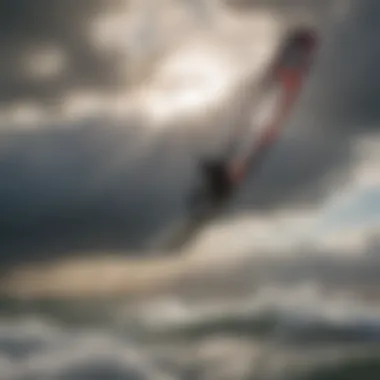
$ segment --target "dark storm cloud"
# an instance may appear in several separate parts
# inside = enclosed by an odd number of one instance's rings
[[[317,100],[317,106],[310,110],[310,115],[316,119],[314,122],[323,121],[326,116],[340,124],[342,136],[349,126],[350,131],[356,130],[360,132],[365,124],[378,121],[380,115],[379,112],[378,101],[380,94],[380,82],[376,79],[380,58],[380,49],[377,42],[377,37],[380,31],[379,20],[380,3],[373,0],[353,2],[352,11],[348,14],[347,19],[342,26],[335,29],[335,35],[328,48],[328,53],[324,59],[321,83],[316,94],[312,96]]]
[[[336,0],[320,1],[316,2],[312,0],[220,0],[227,8],[234,12],[242,12],[253,11],[259,7],[267,8],[270,7],[274,8],[277,11],[283,11],[288,13],[293,10],[297,11],[305,9],[308,10],[312,10],[316,14],[322,14],[319,12],[324,12],[327,8],[331,8],[332,3],[337,2]]]
[[[180,151],[173,142],[176,136],[156,142],[144,159],[134,161],[130,158],[136,141],[143,132],[143,127],[131,130],[112,125],[108,119],[89,126],[78,126],[74,129],[24,132],[7,132],[0,162],[0,214],[2,262],[40,256],[53,258],[55,250],[60,254],[69,250],[122,250],[139,244],[149,234],[175,216],[179,209],[186,186],[192,174],[186,152]],[[363,1],[338,29],[329,43],[315,75],[315,84],[305,102],[305,112],[308,116],[301,120],[317,130],[317,137],[306,135],[298,139],[286,138],[273,153],[254,183],[248,185],[240,205],[266,209],[287,204],[292,201],[294,205],[313,202],[321,196],[326,172],[331,168],[345,174],[349,169],[351,132],[367,133],[367,129],[357,129],[357,125],[376,120],[378,110],[372,110],[379,92],[373,72],[380,59],[380,53],[374,44],[380,30],[380,25],[377,21],[380,8],[379,1]],[[1,45],[2,67],[0,74],[0,102],[11,102],[25,99],[45,100],[58,97],[66,91],[85,88],[107,90],[117,83],[116,69],[117,61],[102,53],[88,42],[88,22],[97,14],[104,11],[105,1],[37,0],[31,2],[19,0],[0,0]],[[63,76],[47,81],[26,80],[20,65],[20,57],[27,48],[42,43],[55,44],[63,48],[69,58],[69,69]]]
[[[120,1],[85,0],[81,1],[71,0],[36,0],[32,1],[18,0],[0,0],[0,102],[8,102],[27,99],[49,101],[53,100],[69,89],[81,88],[106,90],[117,85],[119,79],[116,74],[117,62],[117,56],[105,55],[89,39],[90,23],[99,15],[118,6]],[[25,53],[39,48],[42,46],[57,47],[62,50],[67,57],[68,69],[63,75],[44,80],[27,75],[25,71]]]
[[[375,1],[355,2],[352,10],[341,24],[333,28],[331,36],[326,36],[319,60],[307,93],[304,98],[302,114],[293,120],[301,133],[298,137],[285,137],[275,149],[263,166],[262,171],[245,186],[240,207],[273,208],[289,203],[291,207],[304,206],[322,199],[349,178],[353,158],[352,143],[355,137],[379,129],[379,108],[377,104],[380,98],[380,83],[376,78],[376,73],[380,60],[380,51],[376,42],[380,30],[379,19],[380,3]],[[329,173],[336,178],[331,182],[326,182],[326,177]]]
[[[126,129],[108,119],[80,123],[76,122],[74,128],[51,125],[51,130],[32,131],[2,130],[2,148],[0,164],[0,224],[1,232],[0,247],[2,262],[17,260],[21,251],[21,257],[42,255],[74,249],[124,249],[140,239],[156,223],[157,215],[170,212],[165,182],[157,178],[157,173],[150,163],[165,167],[160,172],[162,176],[172,165],[159,142],[147,153],[148,159],[137,164],[131,158],[136,142],[143,132],[139,127]],[[4,107],[26,101],[48,105],[75,91],[115,92],[124,85],[118,76],[119,54],[107,54],[90,41],[90,22],[108,12],[116,12],[126,1],[83,0],[79,2],[75,0],[0,0],[0,105]],[[34,76],[26,71],[25,54],[46,46],[60,49],[67,57],[67,68],[60,75],[44,78]]]
[[[19,135],[8,138],[0,163],[0,203],[2,211],[0,222],[2,234],[0,241],[0,254],[3,264],[7,261],[25,260],[25,255],[35,258],[48,256],[53,259],[55,253],[73,250],[95,250],[101,253],[108,250],[123,251],[127,248],[134,248],[161,223],[165,222],[178,211],[184,189],[191,170],[185,170],[187,163],[173,151],[170,139],[157,142],[145,151],[145,156],[135,160],[136,146],[142,131],[113,124],[109,120],[84,123],[80,128],[64,130],[51,130],[43,133],[22,131]],[[174,181],[171,176],[176,173]]]

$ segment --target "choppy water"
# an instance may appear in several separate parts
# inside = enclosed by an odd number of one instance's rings
[[[158,297],[149,300],[77,301],[46,301],[34,302],[3,300],[1,304],[0,333],[0,363],[2,380],[63,379],[67,380],[154,379],[203,379],[207,380],[230,379],[377,379],[380,374],[380,310],[374,300],[363,302],[357,297],[333,296],[307,284],[298,286],[274,287],[228,302],[190,302],[182,297]]]

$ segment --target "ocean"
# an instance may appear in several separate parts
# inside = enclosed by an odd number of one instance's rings
[[[380,261],[373,257],[342,258],[301,256],[294,258],[247,260],[240,266],[204,282],[207,276],[176,280],[164,290],[138,296],[106,298],[57,299],[51,298],[38,301],[3,299],[1,303],[0,344],[1,380],[62,379],[68,380],[151,379],[232,379],[376,379],[380,372],[380,312],[378,294]],[[230,292],[217,286],[224,276],[225,284],[231,283]],[[242,278],[249,275],[240,285],[233,282],[238,278]],[[202,286],[210,290],[201,293]]]

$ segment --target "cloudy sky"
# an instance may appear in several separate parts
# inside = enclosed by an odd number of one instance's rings
[[[379,2],[375,0],[322,2],[285,0],[269,2],[251,1],[180,1],[151,1],[51,0],[0,0],[1,49],[0,76],[0,115],[1,137],[0,173],[0,257],[3,267],[43,259],[67,258],[82,251],[94,255],[117,251],[129,256],[144,255],[143,245],[163,228],[169,228],[179,221],[186,195],[195,179],[195,163],[200,156],[221,152],[231,127],[238,121],[234,99],[240,95],[234,86],[242,74],[254,79],[274,51],[285,29],[301,23],[314,24],[321,33],[322,46],[315,68],[302,98],[289,123],[288,129],[258,176],[250,178],[232,208],[230,219],[209,228],[192,249],[193,253],[219,261],[232,255],[266,251],[281,253],[292,252],[301,244],[339,252],[344,249],[354,253],[363,250],[379,226],[380,181],[378,143],[378,109],[376,105],[380,90],[375,76],[380,57],[377,47]],[[157,264],[172,274],[181,266],[164,260],[167,265]]]

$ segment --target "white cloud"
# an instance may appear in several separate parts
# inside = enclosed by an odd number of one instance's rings
[[[68,63],[68,57],[64,50],[56,46],[41,46],[30,51],[26,53],[26,57],[24,58],[24,62],[26,66],[25,69],[29,75],[31,75],[35,79],[48,79],[56,77],[62,74],[67,67]]]
[[[379,148],[380,138],[379,134],[368,134],[352,141],[352,156],[351,173],[350,177],[342,187],[330,189],[332,194],[317,211],[314,217],[315,221],[306,235],[308,241],[323,249],[354,254],[360,254],[364,252],[371,237],[375,231],[380,230],[380,172],[379,168],[380,158]]]
[[[28,130],[38,128],[42,122],[46,121],[46,113],[42,107],[38,103],[32,102],[19,102],[3,109],[0,113],[0,122],[3,128],[5,127],[14,129],[15,128],[24,129]]]
[[[370,238],[376,231],[380,231],[380,171],[379,167],[380,155],[378,147],[380,143],[380,136],[375,134],[357,138],[352,145],[352,152],[351,177],[339,188],[331,187],[330,196],[321,204],[310,209],[292,210],[279,210],[275,212],[257,215],[254,212],[215,224],[206,229],[199,237],[192,251],[197,252],[201,255],[221,257],[222,252],[227,257],[235,257],[240,254],[248,254],[253,255],[264,250],[278,254],[295,254],[301,246],[351,254],[364,254]]]

